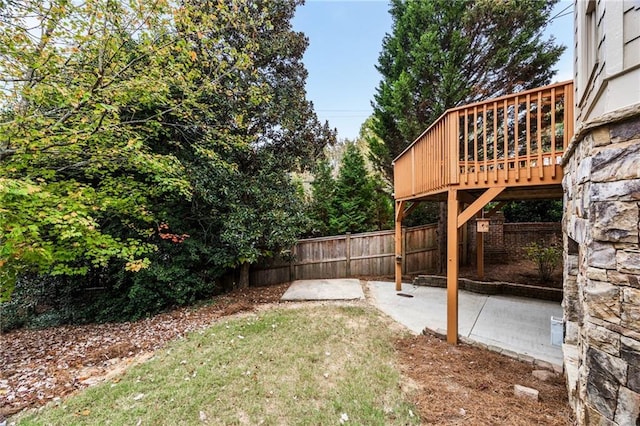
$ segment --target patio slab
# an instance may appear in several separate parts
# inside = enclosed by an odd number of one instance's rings
[[[298,280],[293,282],[281,298],[282,301],[308,301],[331,300],[360,300],[364,299],[364,295],[362,287],[358,279],[319,279],[315,280]]]

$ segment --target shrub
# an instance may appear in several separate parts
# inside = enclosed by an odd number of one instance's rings
[[[0,332],[4,332],[21,327],[39,328],[59,325],[68,322],[71,317],[68,288],[64,286],[59,277],[30,275],[23,275],[17,280],[14,292],[10,300],[0,304]]]
[[[551,275],[560,262],[562,257],[562,251],[556,244],[552,244],[546,247],[534,242],[525,247],[525,251],[528,258],[537,264],[540,281],[548,281],[551,277]]]
[[[226,271],[206,260],[217,257],[215,252],[207,251],[205,246],[195,241],[187,241],[179,245],[162,244],[157,252],[153,254],[151,267],[135,273],[124,270],[123,265],[114,262],[106,267],[93,269],[84,277],[73,277],[41,275],[26,275],[19,278],[11,300],[0,304],[0,331],[4,332],[22,327],[41,328],[67,324],[77,324],[95,322],[130,321],[150,316],[174,307],[188,305],[222,292],[220,277]]]

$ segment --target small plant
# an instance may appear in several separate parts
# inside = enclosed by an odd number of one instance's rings
[[[551,277],[551,275],[560,262],[562,257],[562,250],[558,248],[556,244],[552,244],[546,247],[534,242],[524,247],[528,258],[537,264],[540,281],[548,281]]]

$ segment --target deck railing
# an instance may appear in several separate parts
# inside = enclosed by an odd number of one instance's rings
[[[394,162],[394,185],[396,200],[425,196],[445,191],[450,185],[458,185],[463,189],[486,187],[497,185],[525,184],[530,181],[532,185],[559,182],[561,177],[560,159],[573,134],[573,83],[568,81],[448,110],[407,148]]]

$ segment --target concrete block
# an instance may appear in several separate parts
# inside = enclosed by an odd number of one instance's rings
[[[530,399],[537,401],[538,401],[539,397],[539,391],[535,389],[527,387],[520,385],[514,385],[514,394],[516,397]]]
[[[536,366],[542,369],[551,370],[549,371],[554,371],[554,368],[552,363],[542,360],[536,359],[534,363],[534,366]]]
[[[531,356],[523,354],[518,354],[518,360],[530,364],[534,364],[535,360],[535,358]]]
[[[503,355],[513,359],[519,359],[519,355],[515,352],[510,350],[504,349],[500,352]]]

